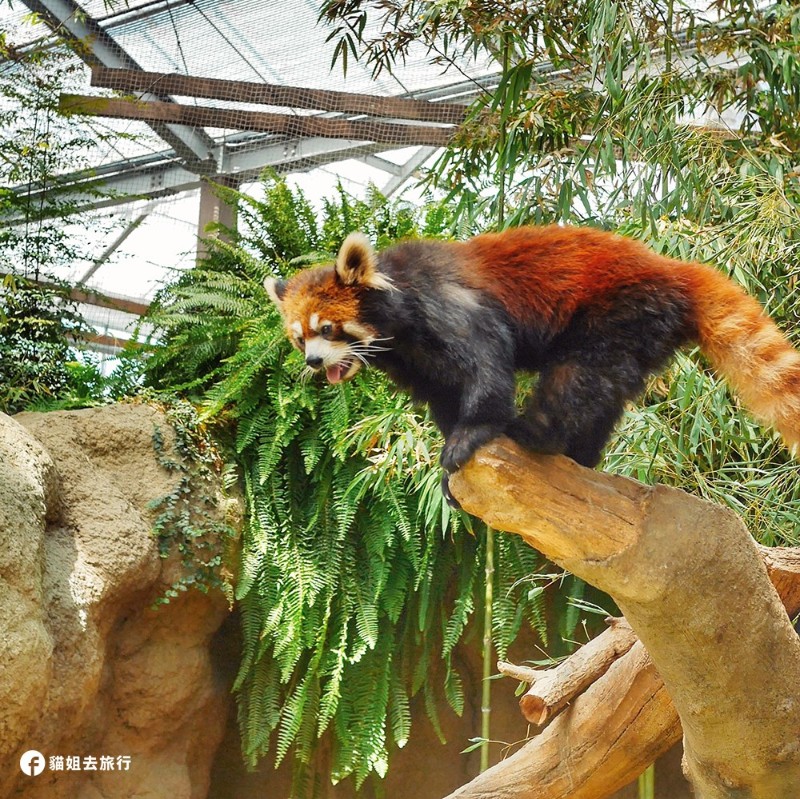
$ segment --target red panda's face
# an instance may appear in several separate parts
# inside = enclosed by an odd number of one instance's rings
[[[307,286],[309,272],[302,273],[290,282],[284,295],[283,310],[286,331],[293,345],[304,354],[307,366],[314,371],[324,370],[328,381],[332,383],[339,383],[350,379],[359,371],[370,345],[377,336],[376,331],[358,321],[358,299],[354,288],[341,285],[334,277],[331,269],[326,279],[317,285]]]
[[[304,355],[307,367],[313,371],[324,370],[329,383],[338,383],[351,379],[367,361],[379,333],[374,329],[360,320],[360,298],[366,289],[389,290],[391,283],[375,269],[374,254],[365,239],[358,234],[353,234],[345,241],[335,267],[318,267],[302,271],[287,281],[266,280],[265,285],[270,296],[280,309],[290,341]]]

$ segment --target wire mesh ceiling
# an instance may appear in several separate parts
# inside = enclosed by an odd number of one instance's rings
[[[128,0],[121,2],[99,0],[22,0],[22,4],[0,3],[0,28],[19,51],[61,47],[53,31],[79,45],[66,59],[61,79],[62,108],[75,113],[68,122],[78,134],[97,143],[88,156],[88,167],[60,175],[59,182],[92,208],[114,207],[119,226],[136,228],[127,240],[88,269],[86,262],[62,269],[59,276],[100,290],[146,301],[170,271],[191,264],[197,217],[197,190],[203,178],[231,177],[252,182],[267,167],[283,172],[300,172],[337,164],[348,170],[354,159],[366,159],[392,177],[392,191],[457,128],[466,103],[494,79],[498,67],[488,55],[432,67],[424,46],[413,48],[403,63],[375,78],[367,66],[350,61],[346,74],[333,60],[335,43],[326,41],[330,29],[319,21],[316,0]],[[113,310],[93,308],[94,326],[112,332],[130,328],[130,320]],[[48,187],[20,186],[36,204]],[[97,255],[113,244],[117,233],[111,232],[96,245]],[[0,65],[0,72],[22,68],[8,60]],[[84,195],[87,187],[99,188],[99,195]],[[176,240],[183,241],[183,252],[176,251]],[[191,203],[180,201],[193,191]],[[379,32],[367,29],[366,38]]]
[[[330,109],[297,106],[290,88],[365,94],[369,96],[432,99],[427,122],[437,123],[436,101],[444,106],[473,95],[493,69],[490,59],[473,58],[445,67],[431,65],[421,44],[393,73],[384,72],[376,79],[364,64],[350,63],[346,76],[339,65],[332,65],[335,43],[326,41],[328,29],[317,21],[318,9],[313,1],[265,3],[261,0],[165,0],[150,2],[107,3],[102,0],[85,0],[80,6],[69,0],[25,0],[25,5],[62,32],[69,31],[88,46],[84,60],[104,67],[287,87],[280,107],[249,103],[245,92],[222,99],[201,96],[165,97],[155,81],[151,93],[180,107],[213,108],[226,113],[184,113],[179,124],[194,129],[194,136],[183,136],[177,144],[170,136],[153,139],[151,128],[161,135],[159,125],[148,125],[139,117],[165,109],[142,108],[138,115],[132,108],[121,122],[103,118],[75,122],[120,132],[120,140],[97,157],[95,167],[127,162],[131,169],[141,168],[154,153],[172,150],[195,172],[255,173],[263,166],[281,166],[280,153],[265,151],[262,158],[242,159],[242,152],[262,150],[266,144],[287,139],[338,138],[364,144],[375,138],[382,147],[414,144],[402,124],[389,127],[382,120],[375,135],[369,126],[370,115],[355,115],[361,124],[332,136],[332,126],[296,126],[288,118],[334,116]],[[103,88],[89,89],[89,66],[73,77],[63,89],[86,96],[114,96],[115,87],[131,95],[130,85],[107,78]],[[350,146],[335,147],[318,142],[326,160],[349,156],[360,148]],[[203,162],[205,154],[215,162],[210,169],[193,168],[188,154]],[[238,112],[272,114],[273,119],[254,122]],[[225,147],[241,157],[225,163]],[[5,14],[19,23],[20,8]],[[141,87],[134,94],[140,99],[150,99]],[[337,116],[352,119],[354,115],[343,110]],[[300,161],[295,152],[286,162]],[[33,28],[31,35],[45,36]]]

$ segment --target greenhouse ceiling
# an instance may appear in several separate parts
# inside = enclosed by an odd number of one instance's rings
[[[433,67],[422,47],[397,69],[374,78],[368,66],[350,62],[345,76],[340,64],[333,65],[334,48],[314,0],[267,2],[260,0],[83,0],[27,0],[0,4],[0,27],[19,52],[59,47],[59,37],[73,44],[75,69],[64,71],[62,109],[74,113],[69,123],[88,140],[102,141],[84,167],[58,175],[61,196],[112,220],[100,223],[91,261],[59,267],[55,276],[107,296],[129,300],[124,309],[102,308],[103,300],[89,295],[81,309],[105,337],[125,338],[137,316],[166,278],[194,261],[199,232],[219,215],[219,208],[201,200],[211,181],[257,191],[256,181],[266,168],[292,176],[313,199],[320,199],[339,182],[355,193],[371,182],[388,195],[400,190],[450,135],[468,102],[497,80],[497,65],[490,57]],[[48,187],[32,182],[14,187],[34,203],[48,204]]]
[[[386,121],[393,109],[382,111],[380,123],[368,111],[326,110],[325,103],[309,102],[301,90],[314,89],[336,107],[337,99],[351,94],[424,101],[430,109],[428,128],[437,131],[437,107],[467,102],[492,80],[496,70],[488,60],[457,64],[445,70],[428,64],[424,50],[396,71],[373,78],[367,67],[351,63],[345,77],[340,65],[332,66],[334,44],[325,42],[329,30],[317,22],[318,10],[313,1],[263,3],[259,0],[176,0],[117,3],[89,0],[80,5],[70,0],[23,0],[28,11],[35,12],[48,27],[78,42],[87,68],[74,88],[81,96],[112,97],[116,88],[143,101],[143,113],[169,103],[171,115],[179,114],[183,123],[127,117],[104,123],[118,129],[125,139],[99,163],[93,164],[95,176],[71,175],[77,189],[99,176],[108,197],[95,203],[108,205],[128,198],[165,196],[199,186],[201,177],[234,176],[241,181],[253,180],[266,166],[281,171],[306,171],[320,165],[357,157],[388,172],[390,191],[419,164],[420,155],[410,159],[408,170],[373,155],[407,145],[436,147],[444,137],[408,139],[407,129],[420,130],[420,122]],[[211,79],[219,88],[229,84],[223,99],[185,94],[181,97],[164,87],[165,79],[177,76]],[[273,124],[247,130],[242,117],[270,117]],[[253,104],[251,86],[271,87],[272,105],[262,97]],[[90,87],[91,69],[103,76],[101,87]],[[16,5],[17,24],[24,14]]]

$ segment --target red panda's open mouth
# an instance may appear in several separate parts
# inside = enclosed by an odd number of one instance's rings
[[[326,368],[326,377],[329,383],[336,384],[344,381],[354,376],[358,369],[359,362],[357,360],[353,361],[349,360],[343,360],[336,364]]]

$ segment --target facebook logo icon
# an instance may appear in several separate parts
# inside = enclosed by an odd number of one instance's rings
[[[40,775],[45,770],[45,757],[39,752],[35,750],[29,750],[22,755],[20,759],[20,767],[22,772],[27,775],[32,777]]]

